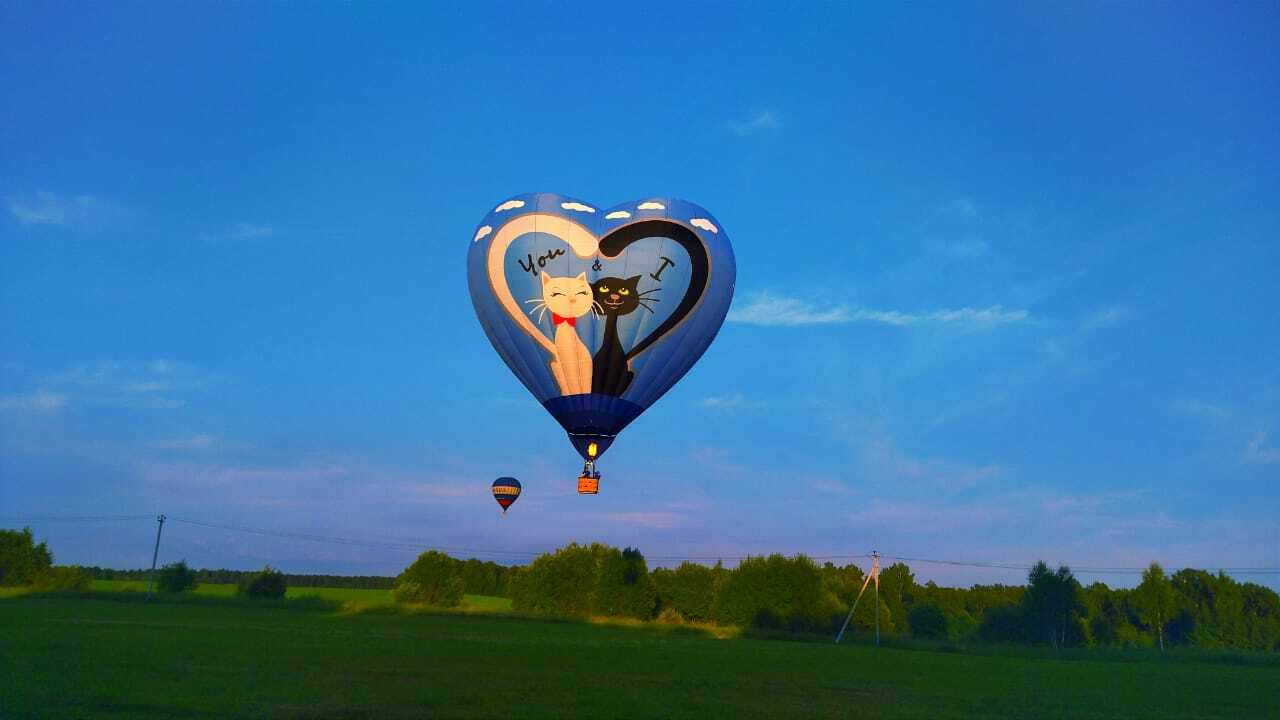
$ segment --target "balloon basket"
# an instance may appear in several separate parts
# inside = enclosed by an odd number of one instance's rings
[[[599,480],[599,475],[594,476],[585,475],[579,476],[577,490],[579,495],[594,495],[598,494]]]

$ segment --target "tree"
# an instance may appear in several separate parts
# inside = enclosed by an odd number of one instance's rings
[[[284,597],[286,592],[286,580],[284,574],[266,565],[262,571],[246,575],[241,580],[237,589],[237,595],[243,597],[265,599],[280,599]]]
[[[1026,641],[1026,624],[1023,607],[1011,603],[989,607],[984,611],[975,635],[984,642],[998,644],[1020,643]]]
[[[666,571],[669,575],[666,592],[663,602],[665,606],[672,607],[684,618],[691,621],[710,622],[715,599],[716,583],[715,571],[705,566],[685,561],[674,572]]]
[[[1056,572],[1050,570],[1044,562],[1040,560],[1031,570],[1028,577],[1028,587],[1022,599],[1023,616],[1028,625],[1028,639],[1045,638],[1054,648],[1074,644],[1082,644],[1087,636],[1080,618],[1085,609],[1080,586],[1067,566],[1060,566]]]
[[[908,618],[907,607],[912,604],[916,587],[914,577],[908,566],[900,562],[895,562],[882,570],[879,577],[881,599],[887,607],[891,616],[896,619],[899,626],[903,625],[902,620]],[[881,628],[887,633],[892,631]]]
[[[1142,573],[1142,580],[1134,592],[1132,598],[1141,622],[1155,629],[1158,637],[1160,650],[1164,652],[1164,627],[1172,618],[1175,600],[1173,588],[1160,565],[1154,562]]]
[[[839,603],[833,593],[825,586],[820,568],[803,554],[790,558],[775,554],[767,557],[750,557],[744,560],[729,574],[717,594],[713,614],[717,622],[745,627],[785,628],[798,631],[827,630],[840,614]]]
[[[930,600],[913,604],[908,614],[908,623],[911,634],[914,638],[933,639],[946,639],[948,635],[948,625],[947,618],[942,608],[934,601]]]
[[[437,551],[428,551],[421,554],[397,579],[396,584],[392,591],[393,596],[398,602],[419,603],[443,607],[454,607],[460,604],[464,596],[465,584],[461,574],[461,563],[448,555]]]
[[[576,617],[589,617],[593,608],[593,595],[596,588],[599,564],[598,558],[612,549],[599,544],[585,546],[572,543],[552,553],[540,555],[528,566],[511,578],[510,591],[513,607],[516,611],[541,615]]]
[[[157,588],[162,593],[178,594],[195,588],[197,584],[196,575],[186,564],[184,559],[177,562],[168,564],[162,567],[158,575]]]
[[[12,586],[34,584],[51,570],[53,558],[45,543],[35,544],[32,533],[29,527],[20,531],[0,530],[0,586]]]
[[[652,577],[648,573],[644,558],[638,549],[626,548],[621,552],[610,548],[600,556],[592,608],[594,614],[613,617],[614,616],[648,619],[652,617],[657,606],[658,598]]]

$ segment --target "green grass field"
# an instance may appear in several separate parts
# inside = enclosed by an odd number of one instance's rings
[[[473,613],[397,613],[392,605],[356,613],[329,603],[288,602],[271,606],[212,598],[144,603],[133,593],[96,593],[80,597],[16,595],[0,600],[0,718],[124,718],[711,717],[850,717],[1275,718],[1280,711],[1280,663],[1264,662],[1240,665],[1179,659],[1060,659],[1031,655],[969,654],[743,638],[719,640],[694,631],[540,620]]]

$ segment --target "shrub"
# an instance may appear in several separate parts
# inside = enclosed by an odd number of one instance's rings
[[[908,624],[912,637],[924,639],[946,639],[948,635],[948,624],[946,616],[942,609],[935,601],[925,601],[912,606],[908,613]]]
[[[280,599],[285,596],[286,588],[286,580],[284,574],[266,565],[263,570],[243,577],[240,582],[237,589],[237,595],[242,597],[268,599]]]
[[[30,528],[25,528],[21,531],[0,530],[0,586],[14,586],[31,584],[52,568],[52,556],[45,543],[35,544]]]
[[[34,587],[41,590],[82,592],[88,590],[91,584],[91,576],[79,566],[60,566],[47,569],[40,572],[33,582]]]
[[[397,579],[392,596],[399,602],[418,603],[442,607],[455,607],[461,603],[465,590],[465,583],[461,575],[461,563],[446,554],[436,551],[429,551],[421,554]]]
[[[195,588],[197,584],[196,575],[186,564],[184,560],[162,566],[157,579],[157,588],[159,592],[174,594],[185,592]]]
[[[663,608],[655,620],[661,624],[674,625],[683,625],[686,621],[682,614],[672,607],[668,606]]]

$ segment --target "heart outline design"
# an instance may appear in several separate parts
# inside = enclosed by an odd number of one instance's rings
[[[673,240],[684,248],[693,264],[690,280],[680,304],[662,323],[627,351],[626,359],[630,361],[649,349],[678,328],[697,308],[711,284],[713,270],[710,251],[695,231],[679,221],[666,218],[640,217],[613,228],[599,237],[590,229],[570,218],[538,211],[532,211],[513,217],[494,231],[486,255],[486,264],[490,288],[507,314],[517,326],[554,357],[556,350],[554,344],[521,310],[510,289],[506,275],[506,252],[518,238],[530,233],[546,234],[561,240],[581,259],[585,260],[597,255],[613,260],[619,258],[630,245],[641,240],[658,237]]]

